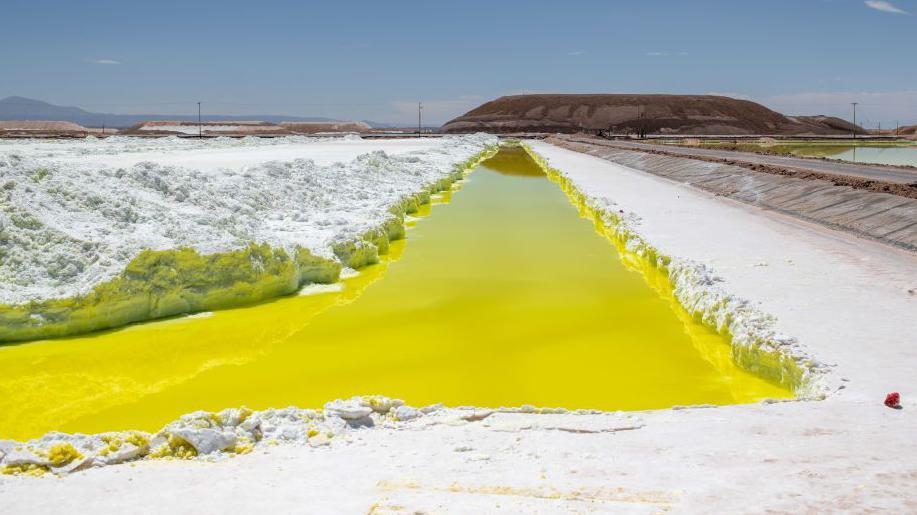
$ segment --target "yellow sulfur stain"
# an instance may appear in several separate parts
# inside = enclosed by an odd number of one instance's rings
[[[375,392],[404,399],[410,405],[555,406],[612,410],[668,408],[674,405],[740,403],[793,396],[789,390],[736,367],[727,337],[707,328],[677,305],[665,274],[610,243],[590,212],[548,178],[524,151],[506,149],[426,204],[406,206],[405,239],[390,242],[377,262],[342,280],[341,290],[287,297],[249,307],[217,311],[210,317],[179,318],[78,337],[0,347],[0,438],[30,439],[51,430],[97,432],[130,429],[153,431],[184,413],[245,405],[258,409],[289,406],[320,407],[326,400]],[[167,456],[186,456],[186,446],[171,444],[152,451]]]
[[[66,465],[75,460],[83,458],[83,456],[71,443],[59,443],[51,446],[48,450],[48,458],[53,467],[60,467]]]
[[[241,438],[232,448],[228,449],[228,452],[239,455],[240,454],[247,454],[251,452],[254,448],[255,442],[247,438]]]
[[[20,465],[5,465],[0,468],[0,474],[5,475],[22,475],[34,477],[39,477],[49,472],[49,469],[45,466],[34,464],[24,464]]]
[[[153,458],[166,458],[189,459],[197,456],[197,452],[193,446],[183,439],[174,435],[169,435],[166,443],[153,450],[149,453],[148,457]]]

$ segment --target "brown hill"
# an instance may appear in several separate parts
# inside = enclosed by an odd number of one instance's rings
[[[536,94],[507,96],[488,102],[444,124],[442,132],[453,133],[482,131],[499,133],[522,132],[556,132],[567,133],[606,130],[617,133],[639,133],[641,129],[650,134],[740,135],[745,134],[849,134],[849,129],[844,128],[827,117],[804,117],[790,118],[751,101],[710,95],[578,94]]]
[[[917,140],[917,125],[909,125],[890,129],[872,130],[869,133],[877,135],[896,136],[906,139],[913,140]]]
[[[74,123],[62,121],[5,120],[0,122],[0,136],[43,136],[50,135],[73,136],[84,136],[89,133],[89,129]]]
[[[908,126],[902,126],[896,129],[884,130],[880,132],[887,134],[903,136],[917,136],[917,125],[912,125]]]
[[[787,117],[791,120],[811,127],[813,131],[833,131],[842,134],[850,134],[855,130],[860,134],[867,132],[861,127],[857,126],[850,122],[839,118],[823,115],[816,115],[814,116],[793,116]],[[818,134],[821,132],[813,132]]]

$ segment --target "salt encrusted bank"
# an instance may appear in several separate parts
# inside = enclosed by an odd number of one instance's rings
[[[174,138],[151,141],[118,138],[74,144],[31,142],[0,145],[0,258],[0,342],[73,334],[154,318],[248,303],[290,293],[305,284],[336,282],[342,267],[359,268],[387,251],[388,240],[403,237],[403,218],[495,150],[497,141],[494,136],[476,135],[429,140],[406,148],[402,143],[364,142],[357,138],[333,141],[296,137],[261,140],[253,138],[188,142]],[[201,160],[226,164],[218,168],[197,166]],[[320,156],[323,165],[299,156]]]
[[[416,408],[404,405],[403,401],[378,395],[339,399],[326,403],[323,410],[290,408],[255,411],[246,408],[228,409],[215,413],[200,411],[184,415],[153,434],[140,431],[122,431],[90,435],[53,432],[27,442],[0,440],[0,473],[10,475],[42,475],[49,472],[61,475],[91,468],[144,459],[173,458],[219,458],[248,453],[259,446],[285,444],[329,445],[334,438],[345,438],[350,430],[365,428],[384,428],[395,429],[480,420],[494,411],[471,408],[448,408],[438,405]],[[564,412],[564,410],[535,410],[531,408],[510,409],[504,408],[502,412]]]
[[[638,270],[644,267],[654,267],[664,272],[668,277],[678,303],[699,321],[730,338],[733,359],[739,366],[792,390],[797,397],[804,399],[822,398],[828,388],[823,381],[826,367],[811,356],[795,337],[783,334],[775,328],[775,317],[756,308],[751,301],[736,296],[721,285],[723,281],[710,266],[692,260],[674,256],[658,247],[640,233],[638,215],[617,208],[613,200],[587,195],[571,176],[553,166],[524,143],[523,147],[542,168],[551,180],[557,183],[583,214],[593,220],[597,228],[617,246],[622,259]]]

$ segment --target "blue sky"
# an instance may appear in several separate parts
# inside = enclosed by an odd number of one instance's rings
[[[872,123],[917,122],[917,1],[807,0],[554,1],[358,2],[227,1],[217,2],[32,1],[4,0],[0,13],[0,96],[20,95],[97,111],[121,113],[189,113],[203,100],[205,112],[225,114],[292,114],[407,122],[416,119],[416,101],[424,100],[427,120],[438,124],[488,99],[520,92],[610,92],[723,93],[759,101],[786,113],[849,115],[849,101],[860,101],[860,119]]]

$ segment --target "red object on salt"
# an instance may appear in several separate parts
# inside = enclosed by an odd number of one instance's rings
[[[892,392],[887,395],[884,404],[891,408],[896,408],[900,406],[900,394],[897,392]]]

